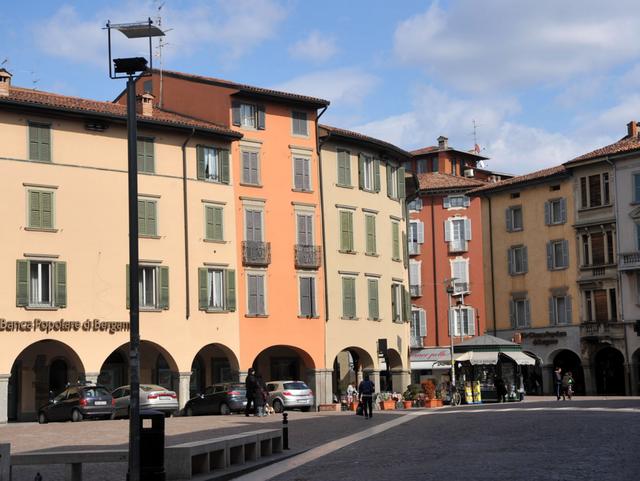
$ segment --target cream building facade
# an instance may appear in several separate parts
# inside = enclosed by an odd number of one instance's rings
[[[11,76],[4,70],[0,74],[0,214],[5,220],[0,266],[5,275],[0,285],[0,421],[33,419],[50,392],[78,379],[96,380],[112,388],[127,383],[128,340],[127,279],[128,248],[127,191],[127,135],[124,107],[106,102],[97,102],[11,87]],[[217,379],[238,370],[239,332],[235,301],[236,238],[233,189],[229,182],[198,181],[197,163],[205,146],[222,162],[234,162],[228,155],[231,144],[241,136],[220,126],[153,109],[150,97],[139,99],[139,209],[141,276],[141,382],[162,384],[177,391],[183,405],[198,376]],[[192,375],[197,358],[203,362]]]
[[[574,216],[573,183],[568,170],[561,166],[517,177],[476,189],[470,193],[482,197],[483,238],[485,249],[484,261],[487,332],[505,339],[521,341],[523,350],[537,358],[536,367],[523,366],[524,387],[530,393],[552,393],[552,367],[559,365],[572,371],[578,383],[578,389],[584,390],[584,378],[581,374],[581,352],[579,318],[580,297],[576,282],[578,260],[573,223]]]
[[[333,366],[333,393],[344,393],[349,382],[359,382],[364,374],[368,374],[376,385],[376,392],[390,390],[403,392],[410,382],[409,349],[409,325],[410,317],[406,242],[405,177],[402,164],[411,155],[391,144],[356,133],[327,126],[320,126],[319,139],[321,163],[325,266],[327,282],[326,311],[326,366]]]

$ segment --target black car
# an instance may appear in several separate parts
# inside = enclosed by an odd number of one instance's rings
[[[204,394],[198,395],[187,402],[184,408],[183,412],[185,416],[189,416],[203,414],[221,414],[226,415],[235,412],[244,411],[246,404],[246,389],[244,383],[221,383],[207,387]]]
[[[112,397],[108,389],[102,386],[90,385],[79,385],[77,386],[70,386],[52,399],[45,405],[40,408],[38,415],[38,422],[42,424],[52,421],[69,421],[77,422],[87,418],[106,419],[110,418],[114,410]]]

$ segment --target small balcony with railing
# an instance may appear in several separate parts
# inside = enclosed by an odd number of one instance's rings
[[[605,278],[615,278],[617,274],[616,270],[618,266],[614,263],[595,263],[593,264],[584,264],[580,266],[580,271],[579,275],[581,280],[585,280]]]
[[[408,251],[409,255],[420,255],[420,243],[413,241],[409,241],[408,244]]]
[[[580,335],[583,340],[595,342],[604,342],[624,339],[624,323],[614,320],[595,320],[593,321],[583,321],[580,326]]]
[[[470,292],[470,284],[467,282],[463,282],[455,281],[453,284],[453,294],[454,296],[463,295],[468,295]]]
[[[640,252],[631,252],[629,253],[625,253],[619,254],[619,258],[618,269],[621,271],[629,271],[640,270]]]
[[[271,257],[270,242],[256,241],[243,241],[242,243],[243,265],[248,266],[268,266],[271,261]]]
[[[412,297],[421,297],[422,295],[422,285],[420,284],[410,284],[409,289],[411,298]]]
[[[423,342],[424,337],[413,336],[413,334],[410,338],[410,347],[413,348],[420,348],[424,347]]]
[[[307,245],[296,244],[294,247],[294,259],[296,268],[309,269],[317,269],[321,266],[322,250],[321,246]]]

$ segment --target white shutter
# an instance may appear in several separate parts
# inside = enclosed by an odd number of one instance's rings
[[[467,241],[472,240],[471,221],[470,219],[465,219],[464,222],[464,239]]]
[[[417,226],[417,240],[420,244],[424,243],[424,224],[422,221],[418,221]]]
[[[444,223],[444,228],[445,242],[451,242],[452,238],[452,223],[450,219],[446,219]]]
[[[468,316],[468,335],[474,336],[475,334],[475,328],[476,310],[473,308],[468,308],[467,314]]]
[[[427,335],[426,320],[426,312],[423,308],[418,311],[419,313],[419,333],[418,333],[420,337],[424,337]]]

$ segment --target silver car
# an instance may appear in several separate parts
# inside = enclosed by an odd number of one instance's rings
[[[270,381],[266,383],[268,394],[269,392],[269,403],[276,413],[280,413],[286,409],[300,409],[305,412],[310,410],[313,406],[315,401],[313,393],[306,383],[299,381],[284,380],[282,381]]]
[[[177,396],[175,392],[158,385],[140,384],[140,410],[150,409],[162,412],[168,417],[177,412],[179,408]],[[112,392],[113,402],[115,408],[111,419],[129,416],[130,396],[130,385],[118,387]]]

